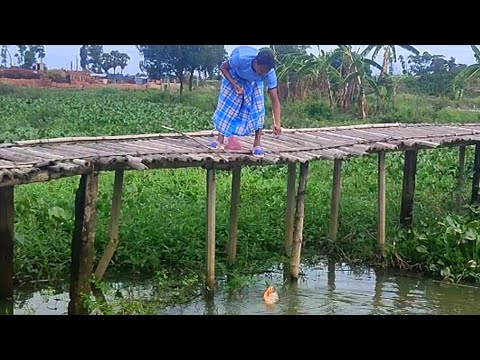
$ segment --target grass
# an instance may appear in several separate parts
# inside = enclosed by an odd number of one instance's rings
[[[0,141],[69,136],[136,134],[165,131],[160,123],[184,131],[195,131],[213,128],[211,118],[217,93],[210,91],[195,91],[180,99],[160,91],[70,90],[6,89],[0,86]],[[120,244],[108,273],[162,274],[174,288],[183,289],[181,278],[191,287],[201,285],[205,266],[205,172],[199,168],[140,172],[127,172],[125,176],[120,229]],[[457,154],[455,149],[422,150],[419,154],[413,232],[405,233],[398,225],[402,180],[403,154],[390,152],[387,156],[387,221],[388,261],[389,265],[414,267],[455,281],[479,281],[477,259],[479,237],[470,230],[476,223],[466,215],[458,216],[453,213]],[[235,288],[251,282],[251,275],[283,263],[284,210],[287,170],[282,166],[242,169],[241,200],[236,268],[228,269],[226,255],[231,177],[229,172],[220,172],[217,177],[217,228],[217,277],[228,274],[234,279],[226,287]],[[305,260],[317,258],[319,254],[343,257],[353,264],[377,264],[376,232],[377,160],[374,156],[349,160],[343,167],[339,236],[337,244],[331,244],[327,239],[333,163],[326,161],[311,163],[307,189],[304,236],[305,250],[302,255]],[[15,263],[17,280],[24,281],[45,279],[52,281],[68,277],[75,191],[78,185],[78,178],[69,178],[50,182],[17,186],[15,196]],[[466,122],[479,120],[478,113],[468,113],[433,105],[431,99],[400,96],[396,110],[371,118],[368,122]],[[283,105],[285,127],[312,127],[362,123],[348,114],[340,114],[312,98],[307,102]],[[113,173],[100,173],[95,252],[98,261],[107,242],[108,225],[113,187]],[[476,248],[445,255],[443,246],[426,246],[441,241],[456,245],[459,239],[451,234],[449,218],[456,223],[455,229],[468,239],[468,245]],[[467,165],[473,162],[472,148],[467,150]],[[463,194],[468,201],[469,189],[468,182]],[[470,180],[472,170],[470,164],[467,170]]]

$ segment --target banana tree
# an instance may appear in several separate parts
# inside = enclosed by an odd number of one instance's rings
[[[368,77],[365,70],[366,70],[367,66],[373,66],[380,69],[382,67],[374,61],[369,59],[365,59],[361,54],[354,53],[351,46],[339,45],[339,49],[343,57],[342,64],[342,71],[344,71],[345,76],[342,82],[343,86],[343,91],[339,100],[341,101],[343,110],[347,110],[357,96],[359,100],[361,118],[365,120],[368,116],[367,101],[365,90],[365,84]]]
[[[380,75],[380,78],[384,77],[388,73],[388,69],[391,62],[393,59],[393,62],[397,62],[396,46],[398,46],[404,49],[417,55],[420,53],[417,49],[410,45],[369,45],[362,51],[361,55],[366,57],[373,49],[372,59],[376,58],[379,52],[383,49],[384,53],[383,58],[383,62]]]
[[[461,98],[463,94],[464,87],[468,82],[480,77],[480,51],[476,45],[470,45],[474,53],[474,56],[477,63],[469,66],[463,70],[454,78],[453,85],[454,93],[457,98]]]
[[[305,64],[309,57],[308,55],[287,54],[283,57],[277,68],[277,73],[278,79],[285,87],[286,92],[285,97],[291,100],[295,99],[297,96],[297,91],[299,84],[306,75],[304,70]]]
[[[286,98],[291,99],[305,98],[309,91],[316,90],[327,93],[331,103],[333,102],[328,72],[330,66],[328,54],[322,52],[317,56],[310,54],[292,54],[284,55],[282,61],[279,65],[277,71],[279,81],[285,84],[286,90]]]
[[[373,91],[376,96],[376,103],[375,112],[378,113],[384,112],[387,108],[387,105],[389,105],[393,108],[395,108],[396,98],[396,90],[399,84],[399,78],[397,77],[388,76],[381,78],[377,78],[371,77],[367,79]]]

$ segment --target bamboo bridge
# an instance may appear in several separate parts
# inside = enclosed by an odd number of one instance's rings
[[[248,151],[253,144],[253,137],[243,139],[245,151],[210,150],[207,145],[217,133],[209,131],[190,133],[169,133],[95,137],[63,138],[21,141],[0,145],[0,299],[12,299],[14,290],[14,187],[23,184],[51,181],[64,177],[81,176],[75,200],[75,224],[72,240],[72,248],[69,314],[81,314],[85,312],[81,295],[90,293],[92,272],[101,280],[118,245],[119,237],[118,233],[124,170],[145,171],[151,169],[198,167],[206,169],[206,285],[209,292],[215,288],[215,202],[216,192],[215,171],[220,170],[232,170],[232,183],[228,249],[228,263],[235,263],[240,192],[241,172],[242,166],[259,166],[283,164],[288,166],[285,216],[285,250],[291,258],[290,274],[295,280],[299,276],[304,216],[305,192],[310,162],[316,160],[333,160],[333,172],[329,236],[333,241],[337,237],[341,184],[341,163],[353,157],[378,155],[378,243],[382,249],[385,245],[386,185],[385,158],[387,152],[405,152],[402,198],[400,220],[403,225],[411,226],[418,150],[454,146],[459,148],[459,167],[457,185],[457,206],[461,206],[461,190],[465,180],[465,150],[467,145],[475,145],[474,172],[472,190],[472,202],[479,202],[480,156],[480,124],[407,124],[393,123],[321,128],[285,129],[279,137],[266,130],[262,140],[266,153],[265,158],[254,158]],[[110,240],[94,272],[93,248],[99,172],[116,171],[109,234]],[[297,162],[300,168],[297,186]]]

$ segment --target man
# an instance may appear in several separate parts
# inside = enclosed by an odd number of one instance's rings
[[[264,80],[266,83],[271,100],[274,120],[273,129],[275,135],[279,135],[281,131],[281,113],[277,87],[277,78],[274,66],[275,62],[273,53],[269,49],[261,50],[247,46],[240,46],[233,51],[229,59],[219,67],[224,77],[221,84],[218,104],[212,120],[219,134],[217,139],[210,144],[210,149],[223,149],[225,137],[229,139],[226,149],[234,149],[236,142],[234,136],[247,136],[255,132],[254,146],[251,154],[256,157],[264,157],[264,150],[261,145],[261,135],[264,124],[265,115],[264,92]]]

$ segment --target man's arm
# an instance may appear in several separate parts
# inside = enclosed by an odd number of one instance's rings
[[[234,88],[237,93],[241,94],[243,90],[235,81],[231,75],[230,72],[231,67],[230,69],[229,61],[228,60],[221,64],[220,69],[221,72],[224,76],[231,84]]]
[[[273,115],[274,119],[274,131],[275,135],[276,135],[280,134],[281,130],[281,110],[280,101],[278,95],[278,90],[279,89],[275,88],[268,91],[271,99]]]

